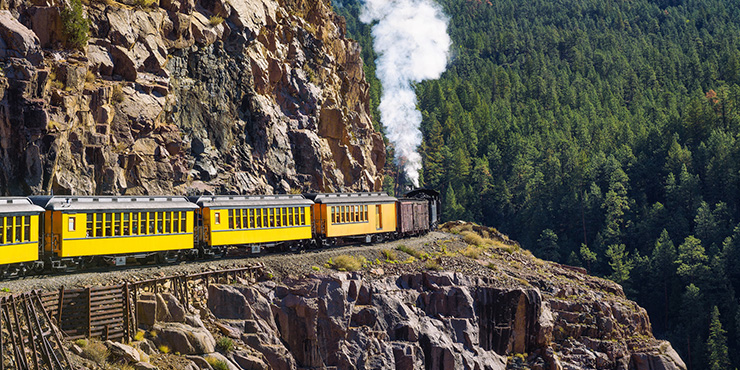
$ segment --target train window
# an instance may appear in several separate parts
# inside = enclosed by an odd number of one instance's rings
[[[265,228],[269,227],[269,222],[268,209],[261,209],[262,217],[262,224]]]
[[[228,217],[229,229],[233,229],[235,228],[234,215],[234,209],[229,209],[228,212]]]
[[[24,236],[23,240],[26,241],[30,241],[31,239],[31,217],[29,216],[23,216],[24,232]]]
[[[221,224],[220,214],[221,213],[217,211],[215,212],[214,213],[214,223],[218,225],[219,224]]]
[[[181,211],[180,214],[180,225],[181,223],[180,229],[183,233],[187,232],[187,214],[185,211]]]
[[[173,227],[173,232],[175,233],[179,233],[180,226],[180,222],[179,217],[180,212],[176,211],[174,212],[173,213],[173,223],[172,221]]]
[[[120,236],[122,235],[121,222],[121,213],[115,213],[114,216],[114,236]]]
[[[22,239],[22,217],[20,216],[16,216],[15,219],[15,225],[16,229],[15,236],[15,242],[20,242]]]
[[[162,234],[164,232],[163,225],[163,221],[164,217],[163,212],[157,212],[157,216],[156,214],[157,220],[157,232],[158,234]]]
[[[75,231],[76,231],[76,219],[74,216],[70,216],[68,219],[68,231],[72,232]]]
[[[86,215],[86,237],[93,237],[94,231],[94,214],[90,213],[89,213],[87,214]]]
[[[247,229],[248,227],[248,210],[246,209],[240,209],[240,213],[242,221],[241,223],[243,229]]]
[[[294,207],[293,209],[294,225],[300,225],[299,216],[299,214],[298,207]]]
[[[242,222],[241,211],[243,210],[239,209],[236,209],[235,211],[236,223],[236,228],[238,229],[242,229],[243,225]]]
[[[248,228],[253,228],[255,227],[254,214],[254,209],[249,209],[247,210],[248,216]]]
[[[123,234],[125,236],[129,236],[131,235],[130,230],[130,213],[126,212],[128,213],[123,213],[123,224],[122,222]]]
[[[165,233],[169,233],[168,234],[172,232],[172,212],[166,212],[164,213],[165,217]]]
[[[270,227],[274,227],[275,225],[274,209],[273,208],[269,208],[268,207],[267,212],[269,216],[269,223],[265,226]]]
[[[149,234],[155,234],[155,230],[156,220],[155,212],[149,212],[148,214],[149,230]]]
[[[300,210],[300,224],[302,225],[306,225],[305,214],[305,207],[301,207]]]
[[[6,239],[7,243],[12,243],[13,241],[13,219],[15,219],[11,216],[12,217],[6,217]]]
[[[364,207],[364,220],[366,223],[369,219],[368,211],[368,207],[366,204]]]
[[[94,236],[97,237],[101,237],[104,235],[103,230],[103,217],[104,217],[102,213],[96,213],[95,216],[95,231]]]
[[[139,212],[135,212],[131,214],[131,234],[134,235],[139,235]]]
[[[261,209],[255,209],[256,225],[257,228],[261,228],[262,226],[262,220],[261,213]]]
[[[281,218],[282,220],[282,214],[281,216],[282,209],[280,208],[276,208],[275,211],[275,220],[276,218],[275,225],[277,227],[281,227],[282,225]]]
[[[339,207],[340,211],[340,218],[339,222],[341,223],[345,223],[346,221],[346,213],[345,206],[341,206]]]
[[[148,221],[147,214],[146,212],[142,212],[140,215],[140,234],[144,235],[148,234],[148,229],[147,225]]]
[[[4,235],[5,237],[5,226],[4,228],[5,223],[5,219],[4,217],[0,217],[0,244],[4,244],[5,242]]]
[[[106,213],[105,216],[105,236],[112,236],[112,214],[110,213]]]

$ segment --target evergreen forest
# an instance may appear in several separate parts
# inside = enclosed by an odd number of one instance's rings
[[[442,192],[444,219],[463,219],[496,227],[542,258],[587,268],[589,272],[622,283],[626,294],[648,310],[656,337],[670,340],[692,370],[740,368],[740,307],[736,293],[740,290],[740,0],[437,0],[450,18],[449,32],[453,40],[453,58],[441,79],[417,84],[418,109],[423,113],[423,185]],[[362,44],[373,108],[377,106],[382,86],[375,80],[371,28],[356,19],[361,5],[354,0],[345,0],[334,8],[347,19],[348,34]]]

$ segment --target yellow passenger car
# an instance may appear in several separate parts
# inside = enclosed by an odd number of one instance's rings
[[[289,241],[308,240],[312,238],[310,208],[313,203],[300,195],[266,195],[262,196],[208,196],[190,197],[191,201],[200,207],[197,223],[198,233],[205,248],[213,248],[229,246],[250,246],[254,252],[259,252],[261,246],[270,246]]]
[[[306,197],[314,201],[313,212],[313,222],[316,234],[326,238],[341,238],[358,236],[370,241],[372,234],[382,234],[396,232],[396,198],[383,193],[331,193],[329,194],[306,194]]]
[[[15,197],[0,197],[0,265],[13,264],[18,263],[35,261],[39,259],[39,243],[38,236],[39,214],[43,213],[43,208],[33,205],[31,201],[27,198]],[[11,273],[15,271],[8,271],[9,266],[0,266],[0,269],[4,272]],[[22,268],[19,265],[15,268]]]
[[[194,245],[193,229],[194,211],[198,208],[184,197],[169,196],[137,197],[92,196],[88,197],[62,196],[36,196],[31,198],[34,203],[43,207],[45,211],[41,221],[42,227],[43,246],[46,254],[61,258],[87,256],[136,254],[144,254],[156,252],[192,249]]]

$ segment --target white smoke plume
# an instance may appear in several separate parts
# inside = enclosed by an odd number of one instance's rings
[[[416,97],[412,84],[425,80],[438,78],[446,69],[451,41],[447,33],[448,19],[444,14],[440,6],[431,0],[366,0],[359,19],[364,23],[377,22],[372,29],[374,51],[379,55],[376,61],[376,74],[382,84],[383,90],[379,107],[381,114],[381,121],[386,129],[387,137],[395,147],[396,163],[402,166],[407,178],[418,188],[419,182],[419,172],[422,168],[421,157],[417,150],[423,139],[419,128],[422,118],[421,113],[416,110]]]

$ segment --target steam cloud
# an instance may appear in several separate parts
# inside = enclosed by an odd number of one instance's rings
[[[396,163],[402,166],[407,178],[418,188],[419,182],[419,171],[422,167],[421,157],[417,150],[423,140],[419,128],[422,118],[421,113],[416,110],[416,97],[412,84],[425,80],[438,78],[446,69],[451,41],[447,33],[448,19],[438,5],[430,0],[366,0],[359,19],[365,24],[377,21],[372,30],[374,51],[378,54],[376,74],[384,87],[379,107],[381,114],[381,121],[386,129],[387,137],[395,147]]]

